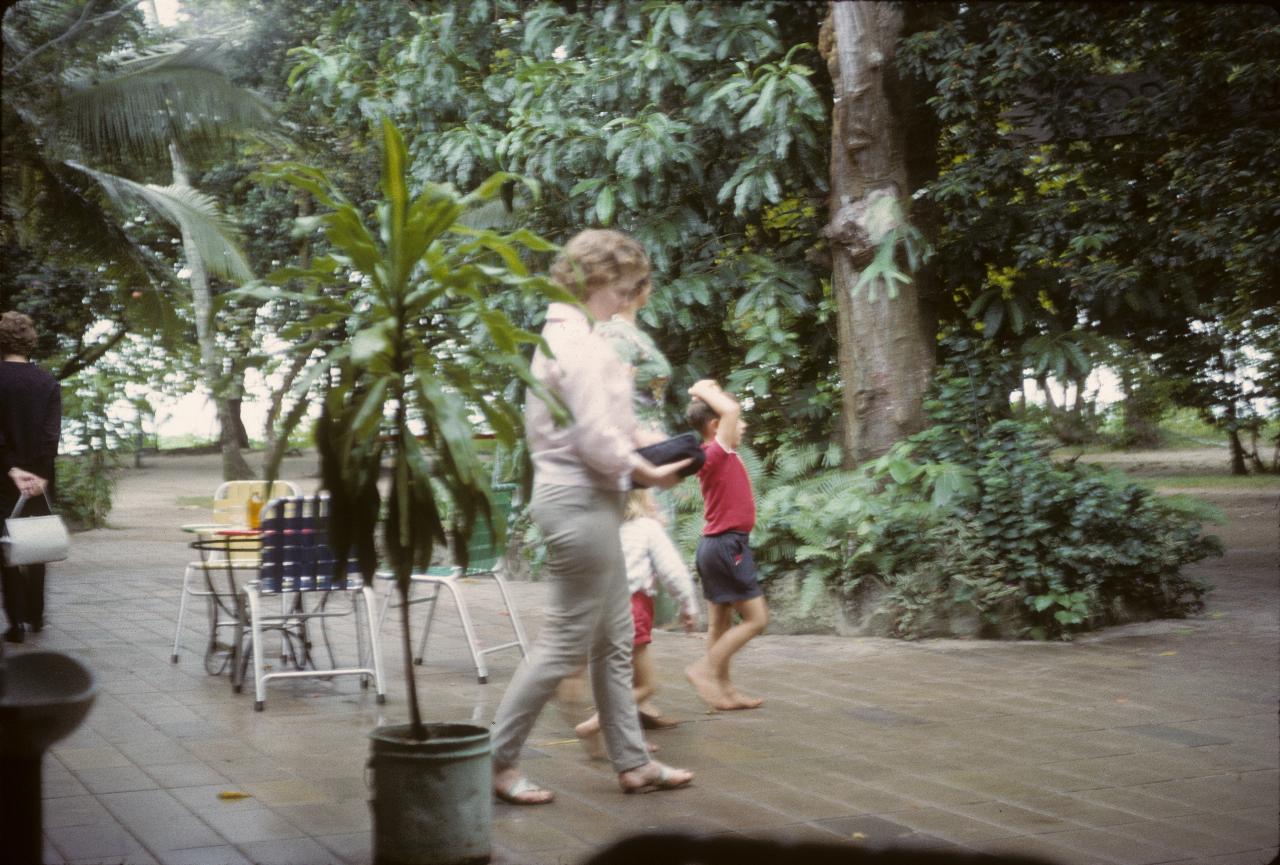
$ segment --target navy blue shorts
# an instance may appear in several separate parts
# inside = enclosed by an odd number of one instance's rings
[[[748,543],[748,534],[740,532],[730,531],[718,535],[704,536],[699,541],[695,561],[705,597],[711,603],[728,604],[760,597],[763,593],[758,581],[757,572]]]

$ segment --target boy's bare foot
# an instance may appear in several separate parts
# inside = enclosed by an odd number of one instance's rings
[[[724,689],[720,681],[706,669],[702,661],[698,661],[686,668],[685,675],[701,699],[714,709],[727,711],[739,708],[736,702]]]
[[[729,695],[735,704],[734,708],[740,710],[755,709],[763,705],[764,700],[761,698],[748,696],[743,694],[730,686],[728,690]]]

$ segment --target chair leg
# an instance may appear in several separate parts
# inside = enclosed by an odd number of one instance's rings
[[[414,663],[418,665],[422,664],[425,657],[426,648],[430,632],[436,611],[440,588],[439,582],[433,579],[430,584],[434,592],[429,599],[421,599],[428,604],[428,612]]]
[[[511,600],[505,580],[495,570],[491,575],[498,587],[516,636],[522,658],[528,658],[528,643],[517,609]]]
[[[356,638],[357,660],[357,667],[363,668],[368,666],[366,655],[364,630],[367,624],[362,621],[361,603],[364,598],[363,588],[357,593],[347,595],[352,605],[352,612]],[[360,687],[365,690],[368,686],[368,677],[361,675],[360,680]]]
[[[250,589],[246,589],[243,594],[247,598],[250,630],[250,640],[248,649],[252,654],[255,682],[255,711],[262,711],[265,707],[265,689],[262,646],[261,613],[258,594]]]
[[[171,663],[178,664],[179,656],[179,647],[182,624],[185,616],[189,592],[189,581],[192,575],[192,569],[189,564],[184,571],[183,583],[180,598],[180,602],[175,629],[171,659]]]
[[[442,584],[449,589],[453,597],[476,668],[478,683],[483,684],[487,683],[487,668],[483,659],[483,654],[480,650],[470,615],[461,588],[453,577],[443,581]]]
[[[383,596],[377,622],[378,633],[380,634],[385,622],[389,611],[392,605],[392,598],[397,594],[397,590],[395,580],[386,580],[387,585],[387,589]],[[414,584],[411,582],[409,586],[407,602],[411,599],[414,589]]]
[[[382,704],[386,702],[384,680],[380,647],[379,631],[375,628],[374,609],[376,601],[376,594],[371,586],[366,585],[361,588],[361,593],[364,603],[364,612],[368,619],[369,650],[372,657],[374,673],[374,684],[378,703]]]
[[[229,666],[229,672],[233,693],[242,693],[245,669],[243,663],[245,620],[246,616],[243,603],[237,598],[238,609],[234,623],[233,637],[230,649]]]
[[[286,634],[286,628],[281,628],[280,651],[280,662],[283,666],[288,660],[288,640]],[[280,592],[280,614],[282,620],[287,620],[288,608],[288,594],[284,592]]]

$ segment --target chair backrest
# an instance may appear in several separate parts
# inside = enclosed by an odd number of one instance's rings
[[[490,573],[503,556],[505,551],[502,545],[497,542],[487,522],[482,519],[473,528],[470,540],[467,545],[468,559],[467,571],[475,573]],[[506,525],[510,514],[515,485],[494,485],[492,497],[494,506],[494,521]]]
[[[215,491],[213,499],[213,521],[220,524],[235,525],[245,524],[247,505],[254,492],[258,493],[264,502],[277,498],[297,496],[301,493],[293,482],[282,480],[278,480],[272,483],[269,490],[265,481],[255,480],[225,481]]]
[[[262,512],[260,529],[262,533],[260,585],[263,592],[296,591],[326,591],[345,590],[359,585],[359,567],[353,556],[341,573],[335,574],[337,561],[328,544],[329,496],[323,493],[317,496],[293,496],[276,498],[267,503]]]

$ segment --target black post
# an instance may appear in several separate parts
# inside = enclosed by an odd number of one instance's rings
[[[7,758],[0,760],[0,850],[0,865],[32,865],[43,861],[42,819],[42,755],[37,757]]]

